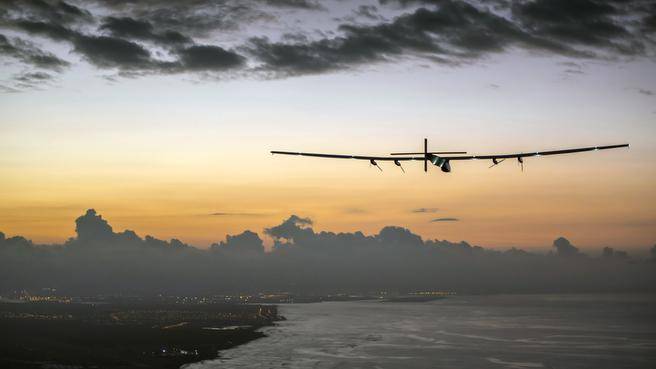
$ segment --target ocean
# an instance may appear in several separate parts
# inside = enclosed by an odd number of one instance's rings
[[[507,368],[511,369],[534,368],[656,368],[656,295],[491,295],[487,296],[452,296],[447,299],[421,303],[365,301],[280,305],[280,313],[288,319],[263,331],[269,336],[223,352],[220,359],[188,365],[187,369],[250,368],[333,368],[337,369],[374,368]]]

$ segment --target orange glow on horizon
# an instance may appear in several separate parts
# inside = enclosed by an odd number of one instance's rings
[[[528,160],[526,172],[522,173],[512,161],[490,170],[487,162],[457,163],[452,174],[443,174],[433,167],[426,176],[418,165],[406,165],[406,175],[392,165],[386,165],[382,174],[361,163],[302,158],[265,157],[255,166],[237,166],[229,161],[191,160],[195,165],[178,167],[172,172],[156,167],[119,175],[110,168],[71,177],[66,168],[40,168],[29,175],[15,173],[2,185],[4,190],[0,196],[0,230],[9,235],[23,235],[39,243],[60,242],[74,235],[74,220],[88,208],[95,208],[118,231],[131,228],[141,236],[150,235],[164,239],[177,238],[194,245],[204,247],[247,229],[257,232],[264,238],[263,229],[278,224],[292,214],[312,218],[317,231],[360,231],[373,235],[386,225],[403,226],[427,239],[461,240],[487,247],[548,247],[556,237],[565,236],[581,247],[649,247],[656,239],[656,212],[651,204],[656,203],[656,195],[649,183],[656,183],[656,170],[630,174],[633,168],[617,166],[633,153],[623,151],[612,153],[591,153],[565,158],[540,158]],[[415,208],[438,208],[434,213],[414,213]],[[431,222],[432,218],[459,218],[456,222]],[[236,173],[228,179],[220,175],[227,172]]]

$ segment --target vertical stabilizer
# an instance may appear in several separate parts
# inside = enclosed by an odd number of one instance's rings
[[[427,152],[428,147],[427,138],[425,138],[424,141],[424,171],[427,172],[428,164],[428,150]]]

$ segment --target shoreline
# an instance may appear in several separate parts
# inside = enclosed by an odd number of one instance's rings
[[[276,322],[273,322],[269,325],[265,325],[257,327],[253,327],[249,328],[252,332],[260,335],[250,339],[243,342],[237,343],[231,346],[222,348],[217,350],[216,356],[208,358],[186,362],[179,365],[171,368],[182,369],[186,369],[193,365],[197,364],[201,364],[205,362],[209,362],[222,359],[223,358],[222,353],[229,350],[234,349],[238,347],[243,346],[261,339],[269,337],[270,336],[258,330],[268,327],[274,326]]]

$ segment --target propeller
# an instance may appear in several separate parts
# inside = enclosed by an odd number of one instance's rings
[[[519,164],[521,167],[521,171],[524,172],[524,161],[522,157],[518,157],[517,159]]]
[[[498,165],[507,159],[503,159],[499,160],[495,158],[492,159],[493,163],[489,168],[491,168]]]
[[[374,159],[371,159],[370,162],[370,166],[372,165],[376,167],[382,172],[383,170],[377,163]]]
[[[398,160],[394,160],[394,164],[399,167],[400,167],[400,168],[403,172],[404,174],[405,172],[405,171],[401,164]]]

